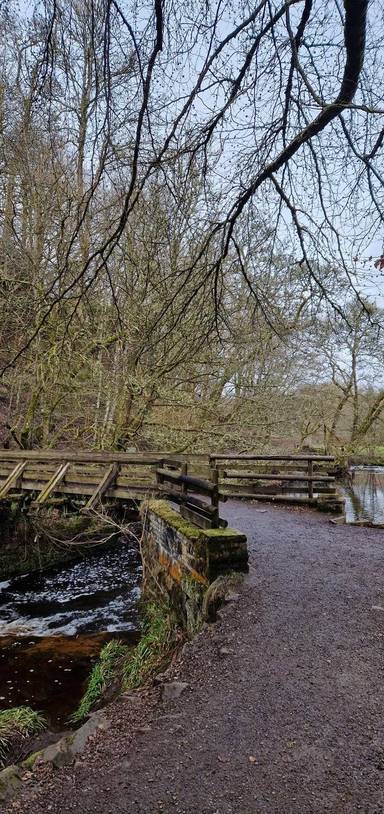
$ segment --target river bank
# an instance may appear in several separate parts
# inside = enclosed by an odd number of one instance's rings
[[[7,560],[7,577],[0,584],[0,710],[31,709],[43,714],[46,729],[38,745],[45,745],[69,729],[71,716],[76,710],[85,692],[91,671],[104,645],[115,638],[121,639],[128,648],[134,646],[139,637],[140,617],[139,603],[141,576],[141,562],[137,542],[133,537],[120,538],[111,524],[83,516],[60,518],[48,516],[36,518],[6,513],[1,548],[3,561]],[[17,755],[8,749],[8,762],[18,755],[24,756],[34,745],[34,740],[25,738],[20,747],[17,740]],[[36,522],[40,536],[36,537]],[[16,574],[8,575],[12,569]]]

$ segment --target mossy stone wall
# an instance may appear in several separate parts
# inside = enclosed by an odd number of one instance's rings
[[[167,594],[181,624],[189,630],[193,630],[198,627],[201,620],[204,596],[209,586],[219,575],[235,571],[243,572],[247,570],[248,555],[245,535],[233,529],[222,529],[206,530],[200,529],[185,520],[164,501],[156,500],[150,502],[143,508],[143,539],[142,550],[144,573],[144,592],[154,595],[161,593]]]

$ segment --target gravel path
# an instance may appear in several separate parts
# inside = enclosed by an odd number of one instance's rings
[[[384,812],[383,644],[384,630],[384,534],[379,530],[331,525],[327,517],[306,511],[248,505],[233,501],[226,504],[225,511],[232,524],[248,533],[252,568],[238,599],[226,606],[218,623],[208,627],[188,646],[175,674],[190,685],[178,700],[164,704],[157,689],[135,700],[126,697],[111,707],[111,728],[96,736],[74,768],[40,772],[39,781],[26,781],[22,798],[8,809],[29,814],[76,812],[83,814],[160,814],[298,814],[331,812],[377,814]]]

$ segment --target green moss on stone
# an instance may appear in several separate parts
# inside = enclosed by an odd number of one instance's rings
[[[40,750],[33,753],[26,758],[21,764],[21,768],[24,770],[30,770],[33,768],[36,761],[40,756],[41,755],[43,750]]]
[[[200,583],[192,576],[188,574],[183,574],[181,581],[181,587],[183,600],[184,622],[184,626],[189,636],[192,637],[198,633],[202,626],[203,622],[202,607],[204,598],[207,588]]]
[[[236,538],[237,541],[242,542],[246,542],[247,536],[237,530],[228,527],[226,528],[208,529],[203,532],[205,539],[213,539],[216,541],[221,539],[226,540]]]
[[[51,516],[49,512],[42,512],[37,517],[19,512],[15,516],[8,505],[0,508],[0,580],[22,573],[39,570],[72,561],[82,556],[87,551],[87,545],[97,542],[102,546],[105,541],[109,546],[118,535],[113,533],[113,527],[107,523],[101,523],[99,519],[83,515],[70,515],[58,519]],[[70,541],[72,545],[65,545]]]
[[[158,516],[180,533],[188,539],[193,540],[202,540],[204,536],[204,530],[198,528],[186,520],[179,514],[172,509],[165,501],[159,500],[151,500],[144,506],[143,515],[146,509],[154,512]]]
[[[201,529],[195,526],[184,518],[170,507],[166,501],[160,500],[151,500],[145,505],[143,513],[146,509],[152,511],[188,539],[190,540],[203,542],[212,539],[216,541],[221,539],[226,540],[235,538],[240,542],[246,542],[246,536],[240,532],[231,528]]]

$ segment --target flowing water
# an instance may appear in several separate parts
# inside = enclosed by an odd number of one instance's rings
[[[379,525],[384,523],[384,466],[355,466],[350,468],[347,480],[343,483],[343,489],[346,500],[345,508],[347,522],[366,521],[370,523]]]
[[[45,713],[51,728],[58,731],[63,728],[82,696],[92,664],[104,643],[114,637],[133,642],[138,638],[139,619],[138,602],[140,593],[141,565],[139,553],[130,539],[122,539],[107,550],[93,552],[80,561],[65,564],[45,571],[22,575],[0,584],[0,709],[25,704]]]

